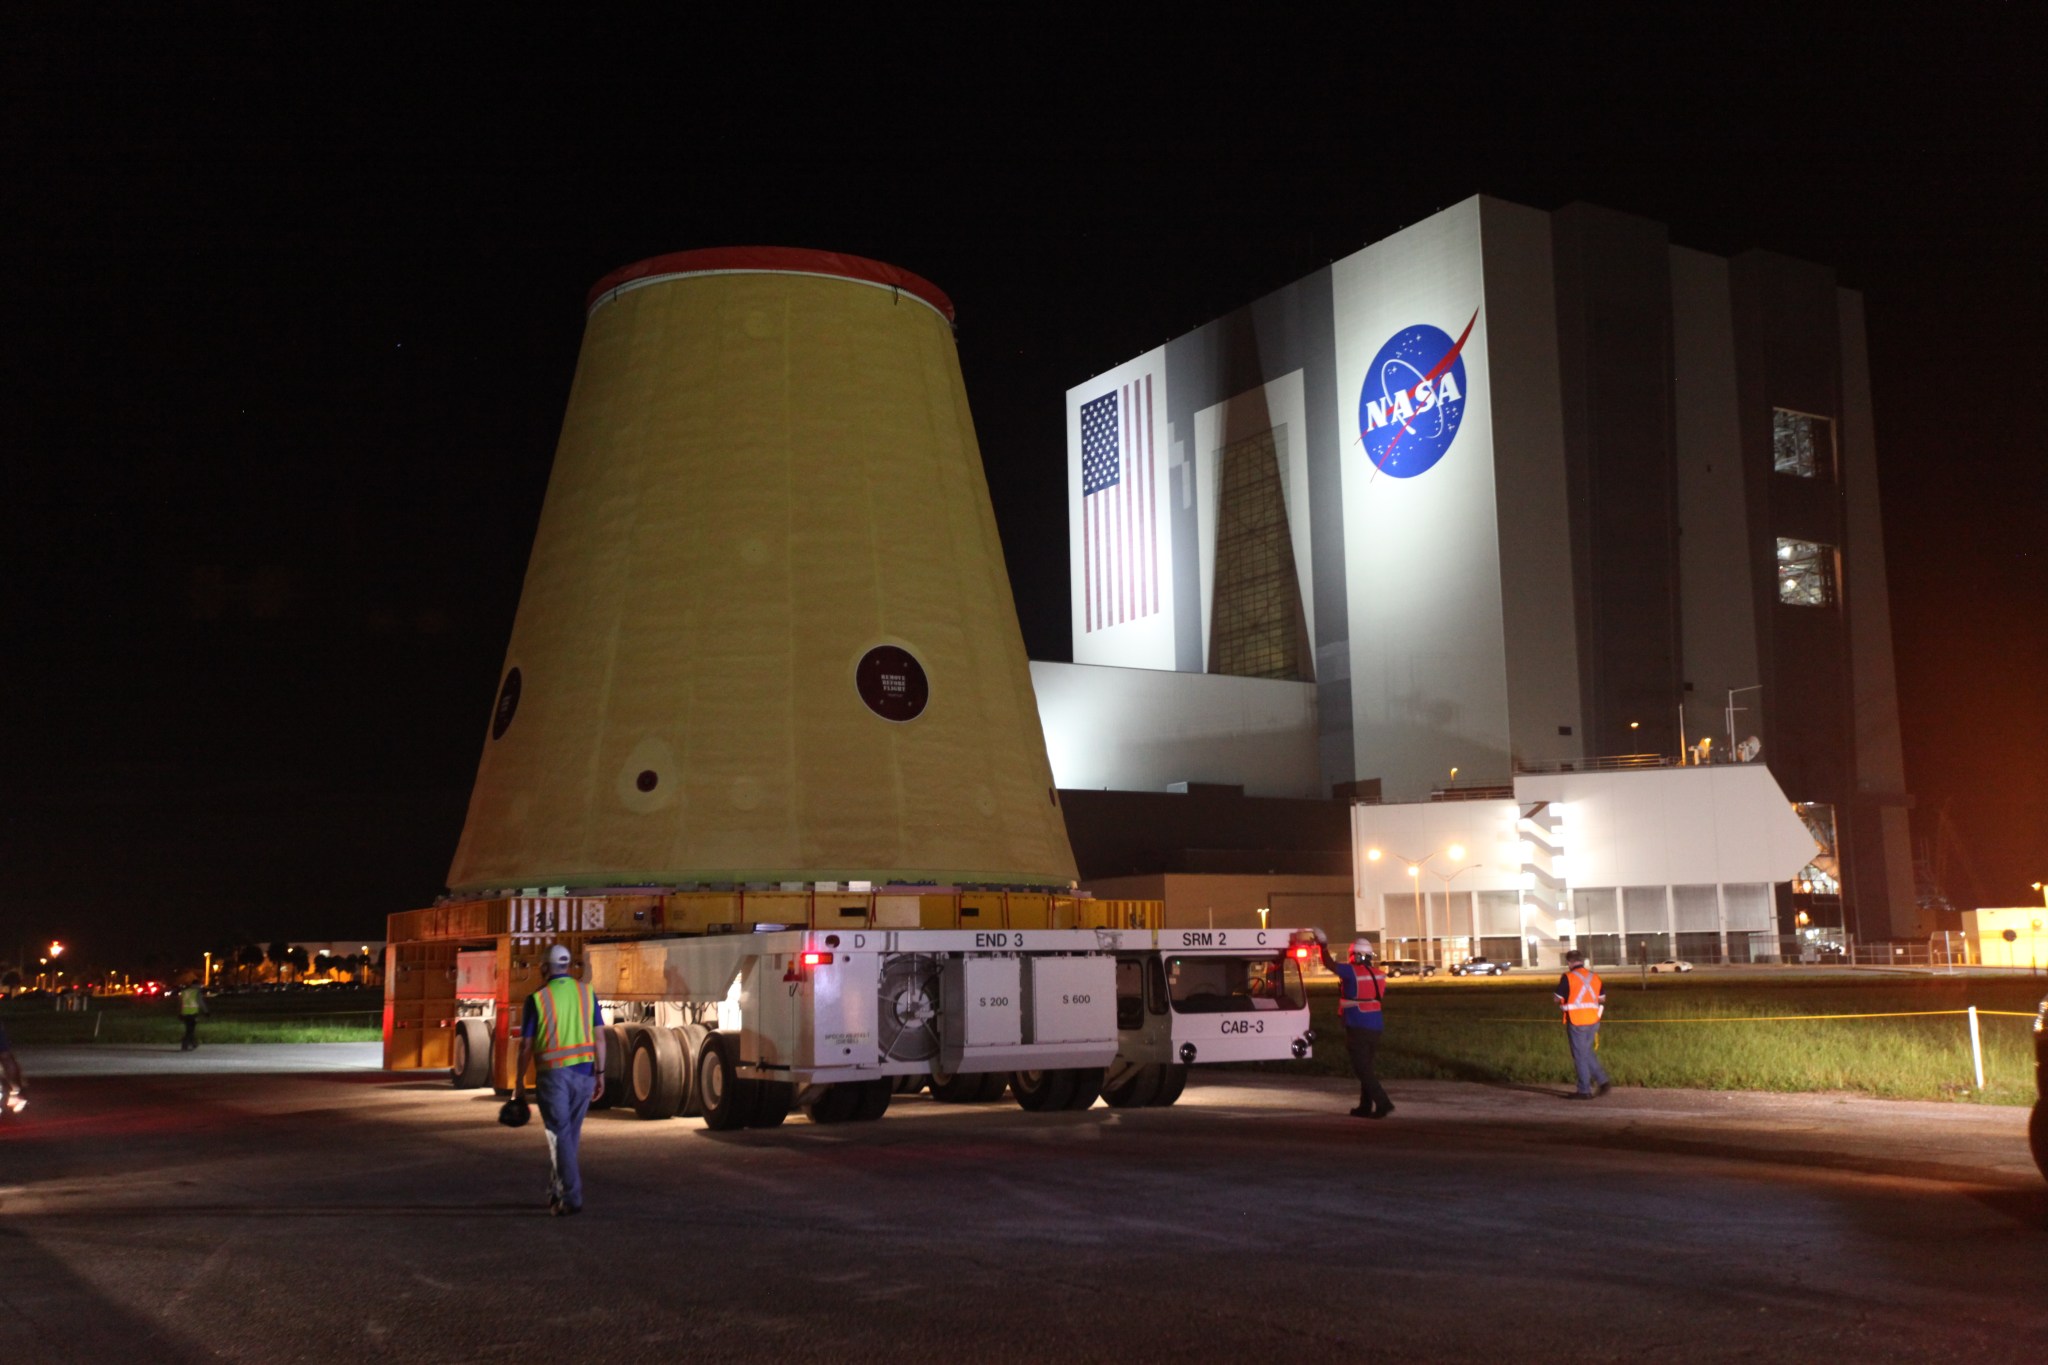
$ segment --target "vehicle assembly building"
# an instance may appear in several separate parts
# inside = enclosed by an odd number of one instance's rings
[[[1553,880],[1547,947],[1559,934],[1737,934],[1788,927],[1797,914],[1870,938],[1917,935],[1861,300],[1824,267],[1756,251],[1725,259],[1672,245],[1663,225],[1588,205],[1547,212],[1477,196],[1069,390],[1066,405],[1073,663],[1032,665],[1058,785],[1160,792],[1175,782],[1239,784],[1249,796],[1356,800],[1359,926],[1392,934],[1386,889],[1366,886],[1365,849],[1395,839],[1404,802],[1509,801],[1518,824],[1550,799],[1532,786],[1613,768],[1746,763],[1788,825],[1744,852],[1674,816],[1667,837],[1715,844],[1731,859],[1717,872],[1686,851],[1596,886],[1517,854],[1492,889],[1519,893]],[[1516,913],[1487,928],[1468,881],[1442,892],[1475,941],[1525,933]],[[1704,780],[1669,798],[1696,812],[1719,809]]]

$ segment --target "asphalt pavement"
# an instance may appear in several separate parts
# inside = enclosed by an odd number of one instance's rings
[[[1330,1079],[1201,1072],[1175,1109],[1051,1114],[900,1099],[881,1122],[712,1135],[694,1120],[645,1122],[622,1110],[595,1114],[586,1130],[587,1213],[560,1221],[544,1215],[545,1144],[538,1128],[500,1129],[488,1092],[453,1092],[436,1076],[379,1073],[374,1045],[170,1049],[24,1048],[31,1109],[0,1124],[0,1360],[482,1360],[589,1355],[726,1360],[1211,1360],[1365,1356],[1378,1360],[2048,1360],[2048,1190],[2027,1157],[2023,1109],[1857,1099],[1621,1089],[1590,1105],[1541,1088],[1396,1081],[1397,1114],[1381,1123],[1347,1117],[1354,1094]]]

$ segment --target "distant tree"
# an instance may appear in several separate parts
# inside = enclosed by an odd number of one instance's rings
[[[252,942],[243,946],[239,951],[236,958],[242,969],[241,978],[243,986],[249,984],[257,968],[261,966],[265,959],[264,948],[259,944]]]
[[[273,976],[282,981],[284,971],[288,964],[291,948],[287,941],[275,941],[268,946],[268,960],[273,970]]]
[[[321,977],[333,978],[337,970],[337,963],[341,960],[323,949],[313,960],[314,975]]]
[[[11,991],[20,987],[22,980],[21,974],[18,970],[10,968],[0,975],[0,987],[4,987]]]
[[[294,980],[304,976],[309,966],[309,958],[305,948],[293,946],[288,948],[285,960],[292,972]]]

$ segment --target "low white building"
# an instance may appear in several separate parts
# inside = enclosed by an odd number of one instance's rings
[[[1553,966],[1574,946],[1596,962],[1627,962],[1689,956],[1737,962],[1778,956],[1773,886],[1790,881],[1815,857],[1818,846],[1771,774],[1762,763],[1520,775],[1513,780],[1512,797],[1355,806],[1353,812],[1355,899],[1358,930],[1381,941],[1384,956],[1448,964],[1478,955],[1528,966]]]

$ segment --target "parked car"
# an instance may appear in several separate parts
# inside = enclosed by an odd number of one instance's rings
[[[1492,960],[1484,956],[1474,956],[1451,966],[1450,971],[1453,976],[1494,976],[1507,974],[1510,970],[1510,964]]]
[[[2048,999],[2044,999],[2039,1006],[2033,1028],[2033,1037],[2036,1067],[2037,1098],[2030,1117],[2029,1136],[2032,1155],[2044,1178],[2048,1178]]]
[[[1436,971],[1436,964],[1424,963],[1415,959],[1383,959],[1381,964],[1387,977],[1410,976],[1428,977]]]
[[[1693,970],[1693,964],[1684,960],[1673,958],[1668,958],[1652,964],[1647,968],[1651,973],[1668,972],[1685,973]]]

